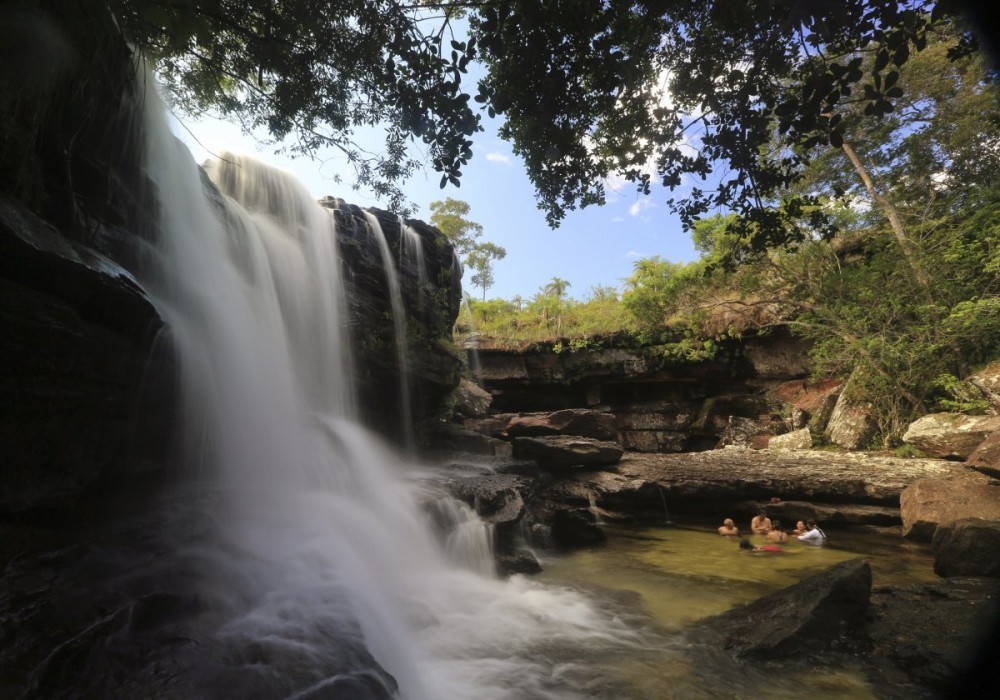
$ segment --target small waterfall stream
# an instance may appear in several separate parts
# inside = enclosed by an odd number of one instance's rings
[[[190,153],[170,134],[159,101],[149,96],[147,103],[147,174],[157,193],[162,231],[141,279],[167,323],[180,359],[188,434],[208,436],[199,460],[205,462],[200,489],[219,531],[218,542],[198,550],[207,567],[200,624],[229,651],[217,662],[216,687],[253,688],[247,697],[345,697],[420,700],[520,700],[615,696],[594,691],[604,681],[600,663],[611,653],[647,643],[629,622],[578,592],[517,577],[502,582],[491,575],[489,529],[467,508],[413,479],[416,471],[356,422],[333,218],[290,176],[247,158],[226,155],[206,168],[223,197],[210,197]],[[397,335],[405,337],[401,303],[393,301]],[[437,518],[422,505],[437,499]],[[445,541],[436,533],[444,521]]]
[[[416,269],[419,289],[417,304],[419,310],[422,314],[426,308],[428,285],[428,279],[424,253],[424,240],[411,226],[407,225],[404,216],[399,216],[398,220],[400,228],[400,267],[409,262]]]
[[[410,408],[411,403],[409,351],[407,345],[407,332],[406,315],[397,268],[384,232],[378,219],[368,211],[363,211],[371,234],[378,244],[392,311],[394,330],[394,338],[399,376],[400,402],[403,408],[401,412],[403,440],[406,447],[412,450],[415,439]],[[401,232],[400,248],[403,248]]]

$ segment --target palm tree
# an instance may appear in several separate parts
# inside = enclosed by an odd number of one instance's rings
[[[546,295],[553,296],[557,299],[561,300],[565,292],[571,285],[568,281],[554,276],[549,283],[545,286],[543,290]]]

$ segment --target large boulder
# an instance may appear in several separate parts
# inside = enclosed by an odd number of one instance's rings
[[[1000,577],[1000,521],[977,518],[965,518],[940,525],[935,530],[932,541],[935,573],[943,577],[964,576],[977,576]]]
[[[862,559],[854,559],[838,564],[827,571],[807,578],[789,587],[704,621],[696,636],[720,646],[739,659],[765,659],[800,653],[802,649],[832,646],[841,641],[854,639],[863,632],[871,596],[872,573],[868,562]]]
[[[849,379],[838,398],[826,426],[826,435],[832,443],[849,450],[861,450],[868,447],[876,431],[876,425],[872,418],[869,404],[858,399],[852,389],[852,379]]]
[[[996,478],[1000,478],[1000,432],[994,432],[975,448],[964,463],[972,469]]]
[[[972,416],[954,413],[937,413],[925,415],[911,424],[903,436],[903,441],[933,455],[945,458],[966,459],[991,433],[1000,431],[1000,416]]]
[[[768,449],[785,450],[804,450],[811,449],[813,445],[811,434],[809,428],[804,428],[781,435],[771,437],[767,445]]]
[[[543,468],[553,470],[562,470],[570,468],[597,468],[615,465],[620,461],[624,452],[621,446],[616,443],[575,436],[555,435],[551,436],[527,437],[513,438],[513,454],[515,458],[537,461]]]
[[[462,379],[454,392],[455,404],[455,412],[461,416],[469,418],[483,418],[487,415],[493,397],[485,390],[467,379]]]
[[[1000,521],[1000,482],[970,472],[968,477],[950,480],[920,479],[908,486],[900,495],[900,511],[903,524],[903,536],[915,539],[930,540],[939,525],[965,518],[976,517]]]
[[[532,413],[518,414],[511,417],[506,426],[506,434],[511,437],[527,437],[553,435],[571,435],[592,438],[598,440],[615,440],[617,436],[617,422],[614,414],[586,409],[567,409],[549,413]]]
[[[456,497],[475,509],[477,513],[485,522],[495,525],[517,523],[525,514],[525,506],[522,493],[529,491],[528,479],[512,474],[487,474],[457,479],[448,484],[449,491]]]

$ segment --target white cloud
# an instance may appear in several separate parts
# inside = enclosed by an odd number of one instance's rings
[[[629,214],[634,217],[638,216],[644,211],[648,209],[653,208],[656,206],[650,199],[646,198],[638,199],[633,203],[629,209]]]
[[[625,256],[627,258],[635,258],[637,259],[645,257],[644,255],[634,250],[630,250]]]
[[[510,156],[502,153],[496,152],[487,153],[485,157],[487,161],[501,163],[509,166],[511,162]]]

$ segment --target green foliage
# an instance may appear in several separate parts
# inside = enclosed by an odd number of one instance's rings
[[[931,386],[940,393],[936,400],[934,409],[939,411],[964,413],[974,415],[983,415],[990,409],[990,403],[977,388],[950,374],[943,374],[931,381]]]
[[[681,195],[668,201],[688,227],[704,213],[723,207],[738,213],[743,237],[757,249],[799,238],[804,231],[793,223],[806,215],[813,229],[824,223],[814,195],[806,192],[786,193],[781,207],[775,206],[783,189],[799,177],[809,151],[819,146],[838,149],[843,140],[841,107],[856,103],[863,118],[873,123],[905,106],[897,71],[927,46],[929,36],[946,17],[959,15],[957,4],[922,0],[907,3],[861,2],[802,3],[797,0],[737,3],[726,0],[679,0],[675,2],[596,3],[555,0],[545,3],[510,2],[482,4],[470,19],[489,71],[476,99],[505,120],[501,133],[522,157],[550,223],[556,226],[571,208],[605,202],[604,182],[609,173],[621,173],[647,195],[656,181]],[[967,54],[975,47],[971,38],[955,36],[950,44],[953,54]],[[692,175],[708,184],[687,188],[685,180]]]
[[[471,252],[483,233],[483,226],[467,219],[470,209],[469,203],[449,197],[442,201],[432,202],[429,206],[431,212],[430,223],[437,228],[446,236],[460,256],[466,256]]]
[[[355,168],[358,182],[387,200],[389,208],[405,213],[407,208],[398,184],[428,159],[442,176],[442,184],[460,185],[461,169],[471,156],[471,136],[481,128],[462,81],[478,51],[475,40],[459,40],[451,31],[452,13],[434,15],[394,0],[158,0],[78,0],[95,15],[113,13],[125,37],[151,59],[178,107],[190,114],[214,113],[240,122],[246,130],[266,129],[276,146],[285,142],[294,153],[313,154],[323,147],[342,152]],[[357,143],[358,129],[384,125],[384,152],[375,155]],[[410,155],[411,140],[422,140],[426,154]]]
[[[506,250],[502,247],[490,242],[481,242],[474,245],[465,259],[466,264],[473,272],[471,279],[473,285],[482,289],[484,302],[488,288],[493,286],[495,280],[493,273],[493,262],[502,259],[506,256]]]
[[[664,327],[676,313],[682,301],[682,296],[692,294],[705,277],[706,265],[700,262],[686,264],[682,263],[673,263],[654,256],[653,258],[637,260],[634,264],[633,273],[626,281],[626,289],[622,295],[622,302],[626,309],[635,319],[640,328],[650,330]]]
[[[907,459],[913,458],[914,459],[927,458],[932,456],[911,444],[902,444],[893,450],[892,454],[896,457]]]

